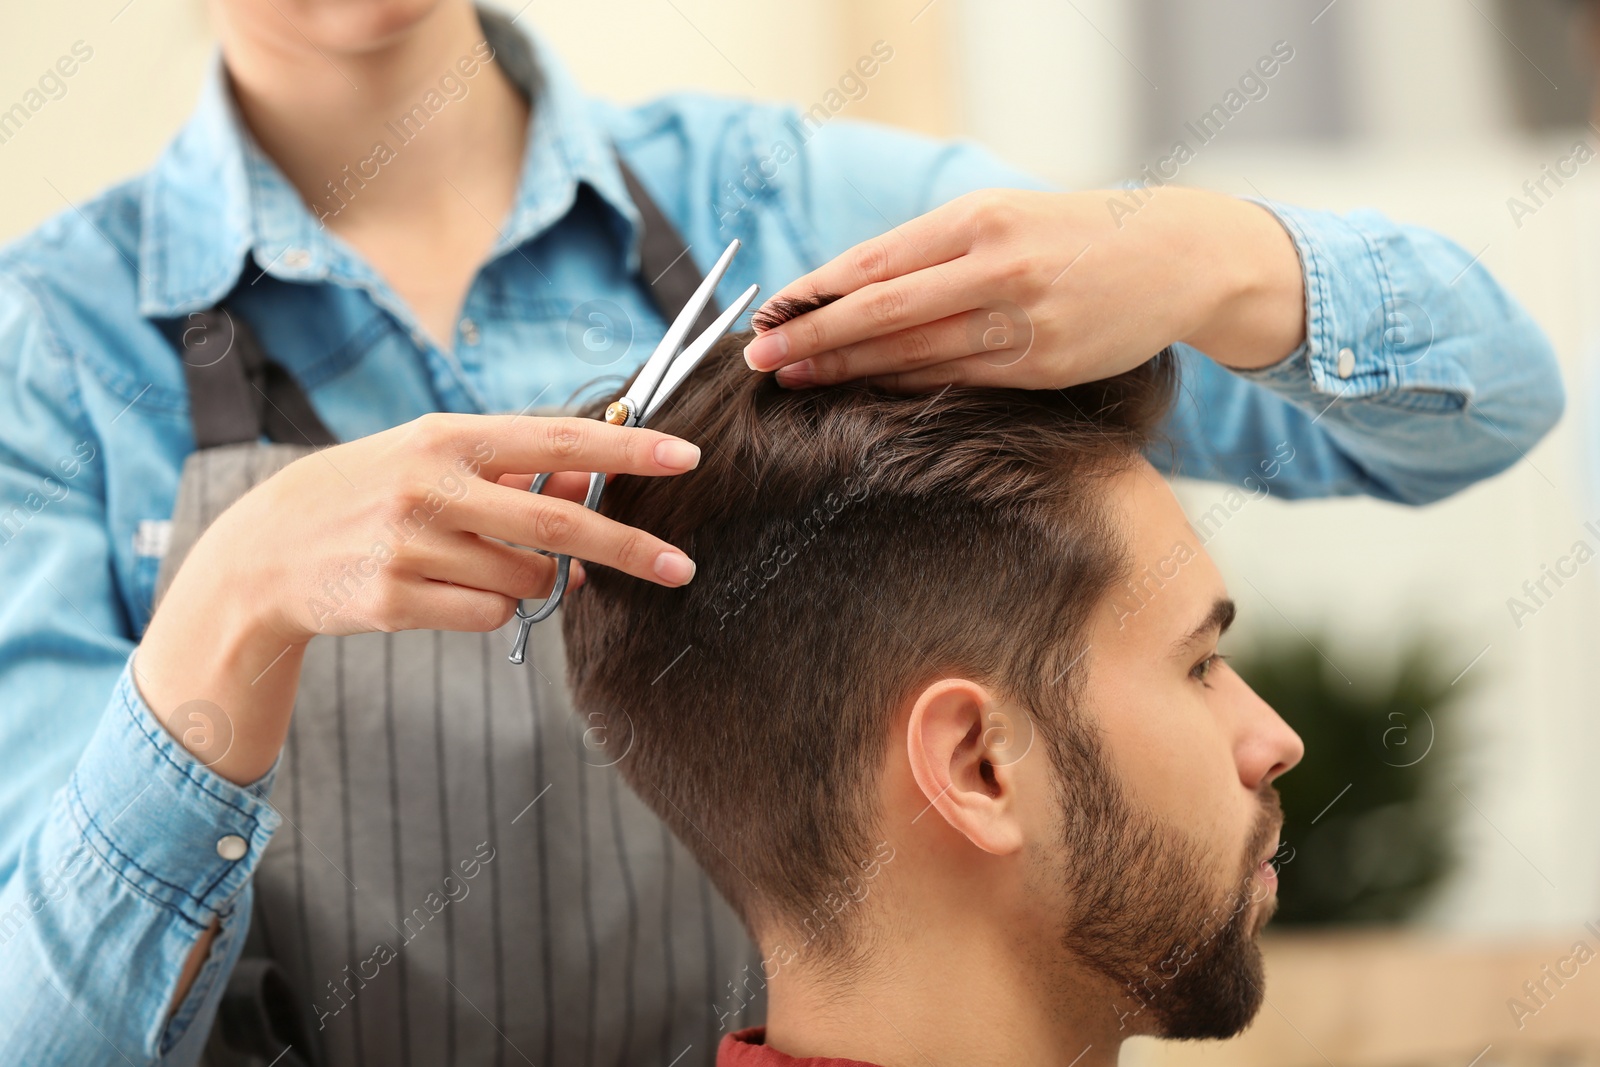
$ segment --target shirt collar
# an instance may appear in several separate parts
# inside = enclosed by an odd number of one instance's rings
[[[290,281],[314,281],[339,276],[358,283],[380,284],[367,266],[322,225],[291,184],[250,135],[235,105],[220,54],[214,56],[195,112],[152,170],[143,195],[139,265],[140,313],[150,317],[171,317],[216,305],[239,283],[250,255],[265,273]],[[641,225],[639,213],[626,191],[610,139],[597,124],[588,99],[561,61],[535,36],[496,11],[478,9],[485,34],[503,71],[532,99],[529,131],[515,202],[490,258],[496,257],[542,233],[572,210],[580,183],[589,185],[616,213],[629,271],[637,270]]]

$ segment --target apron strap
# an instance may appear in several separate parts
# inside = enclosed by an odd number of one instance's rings
[[[196,450],[256,441],[264,435],[272,442],[321,446],[339,443],[337,438],[325,427],[298,383],[282,366],[268,357],[243,317],[229,311],[226,303],[190,315],[175,343],[183,360]],[[685,307],[702,278],[681,236],[620,155],[616,158],[626,188],[641,216],[640,278],[655,308],[670,324]],[[706,331],[721,311],[714,299],[703,309],[690,336]]]
[[[673,322],[688,302],[703,279],[690,256],[681,236],[644,187],[638,177],[619,154],[616,159],[628,193],[640,212],[642,227],[640,255],[641,275],[652,301],[667,323]],[[698,336],[709,328],[721,311],[714,299],[707,303],[688,336]]]
[[[191,314],[178,340],[190,402],[191,421],[197,450],[257,440],[263,433],[274,442],[321,446],[337,443],[337,438],[325,427],[296,381],[278,364],[267,357],[251,329],[241,317],[222,306]]]

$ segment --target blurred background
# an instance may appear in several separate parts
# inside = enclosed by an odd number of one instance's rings
[[[1600,1063],[1600,891],[1600,715],[1600,566],[1584,567],[1519,626],[1507,603],[1581,539],[1600,544],[1583,523],[1599,518],[1585,357],[1600,341],[1600,174],[1585,45],[1571,1],[1531,0],[814,0],[803,7],[718,0],[593,0],[579,4],[508,4],[555,45],[591,92],[627,101],[681,89],[818,104],[880,39],[895,55],[839,115],[980,140],[1013,162],[1079,189],[1131,180],[1183,141],[1194,151],[1176,181],[1336,210],[1368,207],[1448,234],[1492,270],[1550,332],[1568,373],[1568,417],[1514,472],[1420,511],[1358,500],[1289,504],[1265,496],[1229,513],[1207,542],[1241,605],[1238,666],[1308,739],[1306,764],[1283,781],[1288,815],[1281,920],[1269,946],[1269,1003],[1249,1035],[1225,1046],[1130,1045],[1125,1063]],[[15,102],[80,41],[93,55],[23,126],[0,130],[0,240],[148,166],[190,110],[212,46],[200,0],[87,0],[13,8],[0,44],[0,110]],[[1281,60],[1275,76],[1243,87],[1246,104],[1202,144],[1192,129],[1264,55]],[[1222,500],[1229,487],[1183,482],[1179,494],[1194,519]],[[1523,184],[1575,166],[1534,196]]]

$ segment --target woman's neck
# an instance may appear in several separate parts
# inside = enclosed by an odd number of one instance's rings
[[[367,214],[382,215],[400,206],[413,218],[455,194],[447,183],[489,169],[517,173],[526,139],[527,102],[495,63],[483,61],[490,54],[474,9],[464,0],[440,4],[420,19],[368,46],[341,51],[316,42],[279,15],[277,27],[230,19],[225,8],[220,21],[225,59],[240,112],[256,139],[319,216],[342,215],[342,224],[323,219],[336,230]]]
[[[271,5],[220,2],[217,6],[225,60],[242,117],[259,144],[290,181],[319,220],[365,259],[412,310],[419,325],[443,347],[451,348],[467,288],[495,244],[515,202],[528,135],[528,102],[493,58],[469,0],[446,0],[404,27],[340,25],[338,13],[296,15],[315,24],[293,26]]]

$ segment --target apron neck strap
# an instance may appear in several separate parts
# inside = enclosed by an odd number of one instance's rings
[[[632,168],[618,154],[617,162],[628,193],[640,213],[642,228],[640,255],[641,278],[654,305],[668,324],[675,320],[703,279],[679,233],[646,190]],[[698,336],[710,328],[721,311],[714,298],[703,309],[688,336]]]
[[[191,422],[197,450],[256,441],[264,434],[270,441],[321,446],[337,443],[337,439],[324,425],[300,387],[282,366],[269,359],[247,323],[223,304],[208,310],[192,313],[184,324],[177,345],[183,365],[190,403]]]

